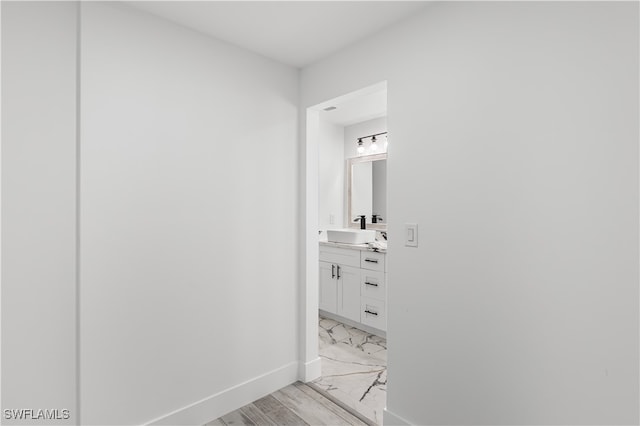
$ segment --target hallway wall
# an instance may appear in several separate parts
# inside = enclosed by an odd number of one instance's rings
[[[272,388],[296,380],[298,363],[297,259],[297,70],[199,34],[134,9],[111,4],[89,3],[82,5],[81,260],[81,322],[81,378],[83,422],[117,424],[146,422],[258,377],[280,371],[285,383],[271,382]],[[190,423],[212,420],[189,418]],[[177,416],[172,422],[187,421]]]
[[[299,373],[297,229],[298,192],[297,137],[298,70],[280,64],[123,5],[95,2],[81,4],[81,32],[78,27],[78,4],[71,2],[2,2],[2,417],[9,422],[4,409],[59,410],[61,424],[139,424],[151,422],[202,424],[294,381]],[[76,125],[80,127],[80,149],[77,155]],[[23,423],[43,424],[43,419],[26,419]],[[79,271],[79,295],[76,291],[76,267]],[[80,302],[80,318],[76,317],[76,301]]]
[[[639,421],[638,153],[639,128],[638,85],[638,3],[611,2],[441,2],[430,5],[417,15],[303,70],[301,87],[303,109],[384,80],[388,83],[388,173],[389,195],[388,312],[389,376],[386,420],[392,424],[635,424]],[[419,248],[403,246],[404,223],[419,223]],[[375,57],[377,67],[367,65]]]
[[[27,414],[24,409],[49,409],[57,424],[77,424],[76,391],[76,87],[77,5],[71,2],[2,2],[2,165],[1,299],[2,375],[2,423],[51,423],[48,419],[31,420],[39,413]],[[9,415],[3,410],[24,410]]]

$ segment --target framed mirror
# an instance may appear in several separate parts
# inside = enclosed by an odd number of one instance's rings
[[[346,222],[350,228],[360,228],[360,222],[359,217],[363,214],[366,218],[366,228],[371,229],[386,229],[387,217],[387,153],[351,158],[347,160],[347,215]]]

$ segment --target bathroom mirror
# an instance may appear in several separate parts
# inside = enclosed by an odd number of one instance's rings
[[[387,153],[351,158],[347,160],[347,181],[348,213],[347,222],[350,228],[360,228],[360,221],[354,219],[362,215],[366,215],[366,227],[372,229],[386,229],[387,217],[387,174],[386,169],[387,161]],[[373,221],[373,214],[378,218],[375,224]]]

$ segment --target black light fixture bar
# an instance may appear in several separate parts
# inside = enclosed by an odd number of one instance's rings
[[[370,138],[375,136],[384,135],[388,133],[389,132],[380,132],[382,133],[378,133],[366,136],[358,137],[358,139],[363,139]]]

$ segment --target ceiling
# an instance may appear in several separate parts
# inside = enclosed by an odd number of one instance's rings
[[[320,60],[359,40],[367,37],[386,27],[412,15],[427,5],[426,1],[125,1],[123,3],[209,35],[288,65],[301,68]]]

